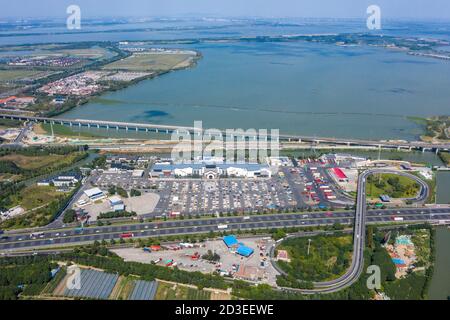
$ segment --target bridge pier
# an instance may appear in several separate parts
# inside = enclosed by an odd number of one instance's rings
[[[436,148],[436,149],[435,153],[438,154],[439,152],[439,148]]]

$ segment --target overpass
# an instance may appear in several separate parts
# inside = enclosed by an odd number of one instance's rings
[[[168,134],[188,132],[192,135],[198,135],[205,134],[205,130],[193,127],[178,126],[170,125],[136,123],[98,120],[76,119],[53,118],[7,114],[1,113],[0,118],[24,121],[29,121],[65,125],[72,127],[96,128],[131,131],[138,132],[150,132],[170,135]],[[322,143],[334,145],[354,146],[373,147],[395,149],[430,151],[436,152],[450,150],[450,143],[438,143],[436,144],[418,141],[380,141],[357,139],[335,138],[305,136],[280,134],[279,139],[286,142],[306,142],[318,145]],[[258,140],[259,136],[249,136],[244,130],[244,134],[240,134],[236,133],[235,138],[243,140]],[[266,139],[270,141],[270,133]],[[222,134],[225,135],[225,130],[222,130]]]
[[[370,169],[363,172],[358,178],[358,189],[356,205],[356,212],[354,220],[353,251],[352,261],[350,267],[344,275],[332,281],[320,282],[314,283],[314,289],[302,289],[282,288],[286,290],[296,291],[308,294],[321,293],[327,293],[339,291],[355,283],[359,278],[363,270],[364,264],[365,232],[366,233],[367,206],[366,199],[366,184],[367,178],[371,175],[379,173],[387,173],[400,175],[408,177],[419,183],[421,188],[417,196],[409,200],[417,203],[421,203],[425,202],[429,194],[428,185],[416,176],[411,174],[394,170],[378,169]],[[430,213],[429,221],[433,220]]]

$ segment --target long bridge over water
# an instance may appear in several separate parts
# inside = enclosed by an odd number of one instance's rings
[[[98,120],[53,118],[6,114],[0,114],[0,118],[6,119],[44,123],[58,124],[73,127],[98,128],[139,132],[150,132],[169,135],[175,133],[189,132],[189,134],[196,135],[204,134],[206,130],[193,127],[189,127],[169,125],[122,122]],[[450,143],[432,143],[417,141],[381,141],[357,139],[337,138],[318,137],[294,135],[288,135],[280,133],[279,140],[286,142],[302,142],[313,143],[317,145],[321,143],[332,145],[359,146],[364,147],[373,147],[393,149],[399,149],[429,151],[437,152],[450,150]],[[252,140],[261,139],[261,136],[255,135],[253,136],[244,130],[243,133],[235,133],[233,138],[238,138]],[[222,134],[226,136],[226,130],[221,130]],[[264,139],[271,140],[270,134]]]

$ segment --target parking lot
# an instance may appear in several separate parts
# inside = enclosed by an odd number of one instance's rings
[[[254,253],[248,258],[239,255],[229,250],[221,239],[203,242],[200,246],[192,248],[185,248],[174,250],[165,250],[149,252],[145,252],[140,248],[128,248],[111,250],[127,261],[134,261],[144,263],[149,263],[156,262],[157,265],[165,266],[169,264],[187,271],[199,271],[205,273],[211,273],[215,271],[220,271],[231,274],[230,276],[248,280],[252,280],[273,285],[275,284],[277,272],[272,266],[269,260],[268,254],[270,248],[274,242],[273,240],[259,237],[238,239],[245,244],[254,249]],[[198,253],[200,257],[208,252],[208,250],[215,252],[220,256],[220,262],[211,262],[201,258],[197,259],[192,258]],[[174,244],[174,248],[179,247]]]
[[[127,190],[138,189],[145,193],[154,192],[161,197],[152,215],[170,214],[175,215],[181,214],[186,215],[211,214],[242,212],[247,213],[289,208],[294,208],[301,206],[299,192],[292,190],[292,185],[284,175],[277,175],[271,178],[259,178],[251,179],[227,178],[212,180],[190,178],[184,179],[174,179],[139,177],[133,177],[130,172],[120,172],[116,173],[104,173],[99,175],[93,183],[104,190],[113,185],[121,187]]]

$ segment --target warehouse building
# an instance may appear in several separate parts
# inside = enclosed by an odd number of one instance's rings
[[[93,188],[91,189],[85,190],[84,193],[91,201],[94,201],[106,198],[106,196],[104,192],[98,188]]]

